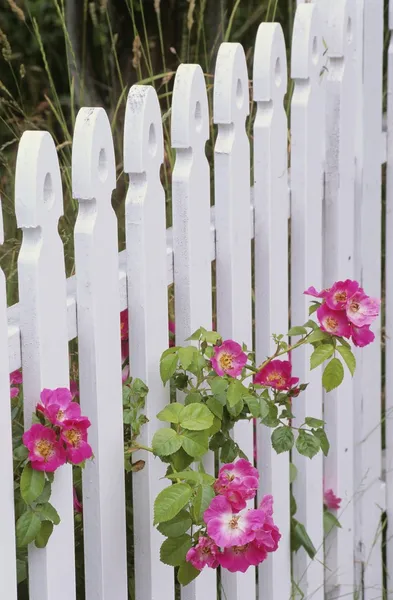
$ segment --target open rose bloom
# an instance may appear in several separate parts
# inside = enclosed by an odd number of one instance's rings
[[[216,373],[221,376],[226,375],[236,377],[240,375],[247,361],[247,356],[243,351],[241,345],[232,340],[226,340],[219,346],[214,346],[214,354],[211,360],[212,366]]]
[[[67,388],[58,388],[53,390],[45,389],[41,392],[40,401],[36,408],[37,413],[44,422],[40,424],[36,423],[23,434],[23,442],[29,451],[29,459],[33,469],[49,472],[53,472],[60,466],[67,462],[73,464],[80,464],[93,456],[92,449],[88,442],[87,430],[90,426],[90,421],[81,415],[80,405],[74,401],[71,391]]]
[[[367,296],[357,281],[349,280],[335,282],[331,288],[319,292],[313,287],[307,289],[304,293],[322,300],[317,312],[317,316],[322,330],[336,336],[352,339],[355,346],[363,347],[373,342],[375,337],[369,326],[378,317],[380,309],[380,300]]]
[[[196,545],[188,551],[186,558],[196,569],[201,570],[206,566],[213,568],[220,566],[232,572],[245,572],[251,566],[256,566],[265,560],[270,552],[277,550],[280,537],[279,531],[273,520],[273,500],[271,496],[265,496],[257,509],[247,507],[247,501],[255,498],[259,477],[258,472],[246,459],[240,459],[236,462],[224,465],[220,469],[219,475],[214,485],[214,489],[217,494],[212,500],[204,515],[204,521],[206,525],[206,535],[201,535]]]

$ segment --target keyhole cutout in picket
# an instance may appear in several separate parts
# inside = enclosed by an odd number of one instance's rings
[[[236,103],[239,109],[240,108],[241,108],[243,104],[243,88],[242,83],[240,77],[237,81],[236,94]]]
[[[101,148],[100,153],[99,151],[98,168],[99,177],[101,181],[105,181],[107,179],[108,173],[108,164],[106,152],[105,153],[105,148]]]
[[[148,146],[149,152],[151,156],[155,156],[157,149],[157,145],[155,128],[154,123],[151,123],[149,129],[148,142]]]
[[[53,189],[52,178],[50,173],[47,173],[45,177],[44,184],[43,199],[44,203],[48,209],[48,210],[52,207],[54,199]]]
[[[202,114],[201,105],[199,101],[197,101],[195,107],[195,115],[194,113],[195,118],[196,130],[198,132],[201,130],[202,126]]]

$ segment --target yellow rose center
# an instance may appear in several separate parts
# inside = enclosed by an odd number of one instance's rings
[[[330,316],[326,318],[325,324],[327,329],[331,331],[335,331],[337,328],[338,324],[337,320],[333,317]]]
[[[80,431],[76,429],[71,429],[64,432],[64,435],[69,442],[69,443],[75,447],[77,447],[78,446],[82,436]]]
[[[230,528],[233,529],[237,529],[238,525],[238,522],[240,517],[238,516],[233,516],[230,522],[229,523]]]
[[[335,294],[335,298],[337,302],[345,302],[347,299],[347,293],[344,291],[340,291]]]
[[[223,370],[228,370],[232,368],[232,355],[224,352],[220,356],[219,361],[220,365]]]
[[[358,312],[358,311],[360,307],[359,303],[355,302],[354,302],[352,303],[351,304],[351,311],[354,312]]]
[[[35,445],[36,452],[41,455],[42,459],[43,457],[46,463],[53,455],[54,454],[53,443],[47,440],[43,439],[38,441],[37,441]]]
[[[279,385],[277,386],[282,386],[285,384],[285,380],[283,376],[279,373],[274,371],[268,375],[267,380],[269,383]]]

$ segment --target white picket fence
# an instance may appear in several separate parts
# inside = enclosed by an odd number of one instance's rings
[[[92,422],[90,437],[96,459],[87,465],[83,479],[86,600],[126,600],[128,583],[126,549],[119,311],[129,307],[131,376],[142,378],[150,388],[141,443],[149,443],[160,424],[154,416],[169,401],[169,391],[162,386],[158,370],[160,353],[167,347],[167,286],[175,283],[176,342],[180,344],[200,325],[210,328],[212,320],[211,261],[216,260],[217,327],[222,335],[252,345],[252,238],[254,242],[255,288],[255,352],[260,362],[272,348],[270,334],[288,330],[288,224],[290,228],[290,314],[293,325],[306,322],[308,302],[302,291],[312,284],[319,289],[336,279],[357,278],[372,296],[381,296],[381,246],[382,164],[387,161],[386,222],[386,322],[385,333],[386,385],[381,402],[381,324],[376,324],[376,343],[358,353],[358,369],[354,384],[347,375],[340,390],[323,395],[320,369],[309,372],[309,351],[301,348],[293,356],[294,374],[311,385],[295,402],[296,418],[302,422],[305,414],[325,418],[331,445],[329,457],[310,460],[294,453],[298,476],[292,487],[298,506],[297,519],[304,524],[319,554],[312,562],[303,550],[290,556],[289,457],[272,452],[268,429],[258,426],[256,442],[262,494],[274,494],[275,518],[283,536],[278,551],[259,567],[258,579],[253,568],[245,574],[222,573],[222,586],[217,597],[216,571],[208,570],[182,591],[182,600],[268,600],[353,598],[367,600],[393,597],[393,264],[393,44],[389,48],[387,136],[382,130],[383,0],[323,0],[298,5],[293,32],[290,76],[294,86],[290,118],[290,137],[283,102],[287,89],[286,47],[280,24],[261,24],[255,44],[252,94],[258,108],[253,130],[254,186],[250,190],[250,143],[244,126],[250,110],[249,83],[244,50],[240,44],[222,43],[218,54],[214,82],[213,118],[218,130],[214,158],[214,210],[210,208],[210,166],[204,153],[210,125],[206,86],[200,65],[180,65],[173,90],[171,140],[177,156],[172,181],[173,229],[166,230],[164,193],[159,176],[163,155],[163,134],[159,104],[153,87],[133,86],[128,96],[124,136],[124,169],[130,180],[126,201],[126,252],[118,254],[117,222],[110,200],[117,179],[109,119],[102,108],[83,108],[77,118],[72,151],[72,188],[80,207],[75,229],[75,277],[66,280],[63,248],[57,229],[63,209],[62,185],[55,145],[48,132],[26,132],[20,141],[15,178],[15,211],[24,238],[18,261],[19,304],[6,309],[6,280],[0,270],[0,450],[0,596],[6,600],[17,599],[16,574],[9,372],[23,368],[26,427],[42,389],[69,385],[68,342],[78,336],[81,405]],[[29,600],[76,600],[71,467],[63,467],[56,475],[52,499],[62,518],[46,549],[29,548]],[[161,462],[143,454],[147,466],[134,476],[135,600],[175,600],[174,569],[159,563],[160,534],[152,526],[152,501],[165,484]],[[323,485],[344,498],[338,516],[342,526],[323,539]],[[252,424],[240,424],[233,433],[246,454],[253,456]],[[385,541],[380,520],[385,510],[388,518]],[[382,426],[386,431],[386,449],[382,450]],[[393,30],[393,5],[391,1],[390,26]],[[206,465],[215,468],[212,455]]]

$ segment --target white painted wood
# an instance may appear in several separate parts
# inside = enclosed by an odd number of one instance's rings
[[[275,351],[271,333],[286,333],[288,329],[288,220],[289,212],[288,173],[288,124],[283,102],[287,87],[287,67],[285,41],[280,24],[264,23],[259,26],[256,40],[253,71],[253,95],[257,105],[257,112],[254,124],[254,196],[255,218],[255,341],[256,361],[260,364]],[[260,474],[259,500],[265,494],[272,494],[274,498],[274,519],[282,535],[278,551],[271,555],[259,568],[259,597],[274,600],[290,599],[291,587],[289,481],[289,453],[278,455],[271,446],[271,430],[261,425],[257,425],[257,464]]]
[[[23,239],[18,261],[19,305],[24,393],[25,427],[30,428],[32,414],[38,402],[42,388],[68,387],[69,381],[66,288],[63,245],[58,232],[58,221],[63,212],[63,201],[60,171],[54,141],[48,132],[25,132],[20,141],[17,159],[15,183],[15,207],[18,226],[23,229]],[[68,464],[57,470],[52,488],[51,501],[61,517],[61,524],[56,526],[46,548],[38,549],[32,544],[29,549],[29,586],[30,600],[75,600],[74,528],[73,519],[72,470]]]
[[[385,354],[386,365],[385,376],[385,392],[386,462],[385,470],[386,484],[386,502],[387,522],[386,545],[387,577],[387,600],[393,600],[393,368],[393,289],[393,222],[393,34],[393,1],[389,2],[389,18],[390,40],[388,52],[388,73],[387,136],[386,203],[385,241],[386,245],[385,271],[386,285],[386,319]]]
[[[224,339],[233,339],[240,343],[246,343],[248,348],[252,348],[251,280],[250,207],[250,153],[249,142],[245,128],[245,121],[249,111],[249,97],[247,68],[244,51],[240,44],[232,43],[222,43],[217,56],[214,85],[214,121],[218,126],[218,133],[214,151],[215,183],[216,264],[217,308],[218,330]],[[226,600],[252,600],[256,597],[255,580],[255,569],[250,567],[245,574],[222,572],[223,593]],[[253,430],[252,423],[242,422],[235,427],[234,438],[248,457],[253,457]]]
[[[72,155],[72,177],[73,197],[79,200],[79,211],[75,227],[75,254],[77,293],[78,343],[80,395],[82,413],[88,415],[92,424],[89,433],[89,440],[94,450],[94,460],[87,463],[83,475],[83,503],[86,598],[90,600],[127,600],[127,574],[122,390],[119,311],[117,219],[111,203],[112,190],[116,188],[116,170],[113,143],[109,121],[104,109],[81,108],[76,119]]]
[[[0,577],[2,592],[8,600],[17,600],[16,569],[16,552],[14,518],[14,493],[13,460],[10,396],[9,362],[8,355],[7,299],[5,275],[0,267],[0,398],[1,404],[0,435],[0,453],[2,458],[1,462],[0,475],[2,483],[2,489],[0,497],[1,530],[0,541]],[[0,245],[4,244],[4,239],[2,209],[0,200]]]
[[[358,152],[359,170],[357,174],[356,211],[359,220],[356,226],[356,274],[367,294],[381,298],[381,162],[380,145],[382,134],[382,65],[383,43],[383,15],[384,9],[382,0],[363,0],[363,52],[361,97],[364,102],[360,116],[362,135]],[[369,600],[382,595],[382,556],[380,551],[381,537],[380,520],[385,501],[384,486],[381,480],[381,355],[380,319],[371,326],[376,335],[375,342],[358,353],[360,366],[355,383],[355,396],[357,409],[355,413],[355,481],[357,518],[356,523],[356,561],[360,566],[358,577],[364,584],[363,599]]]
[[[169,386],[163,387],[159,372],[159,362],[161,354],[168,345],[168,312],[166,263],[165,196],[160,180],[160,169],[163,159],[163,138],[160,109],[155,89],[148,86],[132,86],[127,101],[124,140],[124,171],[130,175],[130,184],[126,200],[126,230],[127,252],[128,300],[130,330],[130,369],[132,377],[140,377],[149,387],[145,413],[150,421],[142,428],[141,443],[149,446],[156,430],[163,425],[156,419],[156,415],[169,401]],[[143,458],[146,462],[145,468],[133,477],[134,515],[135,563],[136,600],[171,600],[174,596],[174,580],[173,569],[159,562],[159,550],[163,538],[156,529],[152,527],[154,498],[168,484],[163,478],[166,468],[150,454],[143,453]]]
[[[354,233],[355,151],[356,101],[354,53],[355,47],[355,6],[352,0],[332,0],[329,23],[330,40],[328,50],[329,63],[326,78],[326,152],[324,218],[324,276],[323,287],[330,287],[335,280],[354,279]],[[324,395],[324,416],[330,447],[329,455],[324,460],[325,489],[333,489],[337,496],[342,498],[341,509],[337,515],[343,528],[334,528],[325,542],[325,577],[326,591],[334,598],[353,594],[355,590],[354,567],[354,450],[353,429],[347,425],[354,421],[353,381],[347,370],[343,384],[336,390]]]
[[[302,325],[308,318],[309,299],[302,292],[312,284],[319,290],[322,286],[322,193],[324,114],[324,95],[320,80],[323,48],[320,24],[316,4],[300,4],[296,11],[292,43],[292,77],[294,81],[294,91],[291,108],[291,325]],[[323,552],[322,495],[322,457],[321,452],[311,460],[294,452],[292,459],[298,469],[298,474],[293,486],[297,507],[296,518],[304,525],[319,553],[312,562],[302,548],[293,556],[293,574],[295,582],[307,598],[323,600],[324,596]],[[297,349],[293,354],[293,375],[299,377],[301,382],[310,381],[309,387],[294,403],[295,425],[303,424],[305,416],[322,417],[322,406],[321,369],[309,370],[310,346]]]
[[[212,294],[210,246],[202,240],[208,240],[210,232],[210,169],[205,153],[205,144],[209,137],[209,112],[206,88],[202,68],[198,65],[182,65],[177,70],[173,93],[171,131],[172,147],[176,149],[176,160],[172,180],[173,240],[174,264],[176,345],[184,345],[187,337],[201,326],[209,330],[212,326]],[[203,600],[207,597],[214,598],[217,582],[216,570],[205,568],[201,575],[182,590],[182,600]],[[203,463],[207,471],[214,475],[214,453],[210,452]]]

